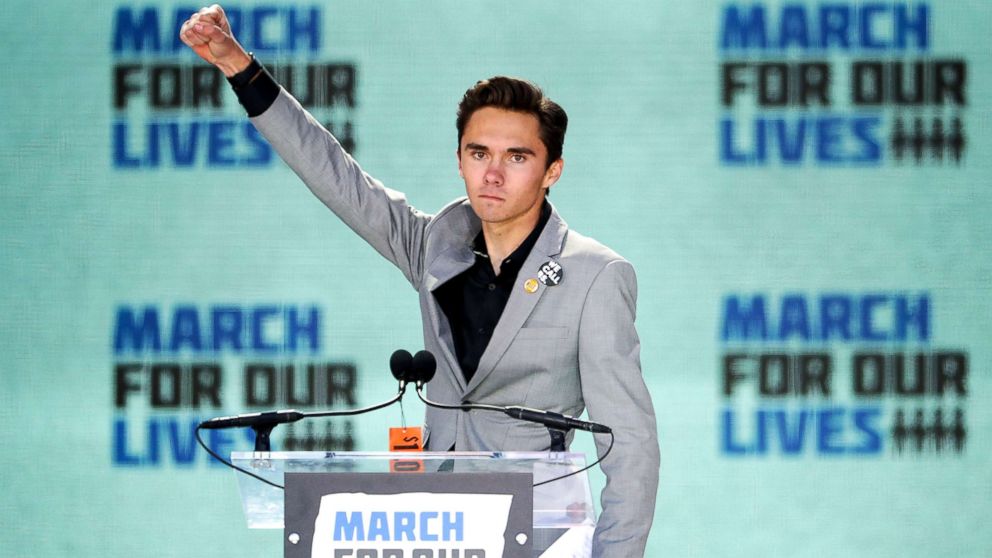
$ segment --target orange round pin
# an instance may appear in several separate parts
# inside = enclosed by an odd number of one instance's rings
[[[538,288],[538,281],[532,278],[525,281],[523,286],[525,291],[529,293],[535,293]]]

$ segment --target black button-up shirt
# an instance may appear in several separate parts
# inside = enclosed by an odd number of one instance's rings
[[[551,213],[550,203],[544,201],[538,222],[534,229],[515,251],[500,264],[500,274],[496,275],[490,262],[484,237],[481,231],[470,245],[476,256],[474,264],[468,269],[437,288],[433,293],[449,322],[457,358],[467,383],[473,377],[483,353],[505,308],[521,268],[547,223]]]

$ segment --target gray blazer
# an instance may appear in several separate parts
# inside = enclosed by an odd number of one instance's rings
[[[273,106],[251,121],[318,198],[362,238],[397,267],[419,293],[426,349],[438,356],[438,372],[428,387],[428,397],[448,405],[469,402],[532,407],[575,416],[588,409],[590,419],[611,426],[616,437],[613,451],[601,465],[607,477],[593,548],[594,556],[625,558],[642,555],[652,522],[658,478],[659,453],[653,405],[641,375],[638,337],[635,329],[636,281],[633,267],[610,249],[569,229],[555,210],[519,273],[517,283],[471,381],[466,383],[457,361],[448,322],[431,291],[471,266],[475,258],[468,245],[482,227],[465,197],[450,203],[433,216],[409,206],[403,194],[387,188],[363,171],[326,130],[283,89]],[[547,450],[551,442],[546,428],[486,411],[463,412],[428,408],[426,417],[427,443],[432,450],[446,450],[455,444],[459,450]],[[539,285],[534,293],[522,286],[546,261],[558,262],[563,272],[559,285]],[[599,453],[607,448],[608,436],[595,436]]]

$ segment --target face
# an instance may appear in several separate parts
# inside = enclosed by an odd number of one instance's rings
[[[458,153],[459,172],[465,182],[467,194],[472,208],[485,225],[512,226],[517,225],[532,226],[538,217],[546,190],[559,179],[563,164],[561,159],[546,168],[547,151],[539,136],[539,121],[535,115],[492,107],[484,107],[473,113],[465,127]]]

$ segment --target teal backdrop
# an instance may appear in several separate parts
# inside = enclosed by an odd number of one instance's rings
[[[366,170],[429,213],[463,192],[455,160],[455,104],[474,81],[497,74],[521,75],[538,83],[569,112],[564,174],[550,198],[571,227],[605,243],[635,263],[643,373],[655,403],[662,454],[661,481],[647,556],[989,556],[992,470],[992,380],[992,220],[991,4],[983,0],[907,2],[516,1],[492,2],[412,1],[293,3],[272,0],[228,5],[243,40],[346,143]],[[416,295],[402,276],[318,203],[251,128],[221,77],[175,43],[176,12],[184,17],[198,6],[175,3],[13,2],[1,7],[5,69],[0,88],[4,119],[0,143],[0,318],[1,548],[11,556],[273,556],[280,552],[281,532],[246,529],[233,472],[212,463],[193,442],[192,425],[201,418],[271,408],[340,409],[382,401],[395,393],[387,362],[393,349],[422,347]],[[388,426],[419,425],[424,409],[407,396],[405,408],[284,428],[275,436],[276,448],[386,450]],[[229,431],[207,439],[220,452],[251,449],[247,435]],[[592,439],[580,433],[573,448],[592,453]]]

